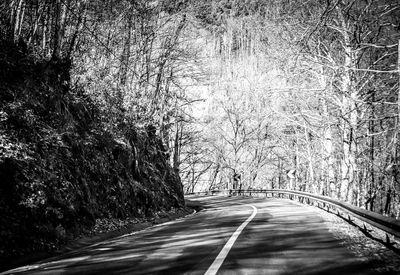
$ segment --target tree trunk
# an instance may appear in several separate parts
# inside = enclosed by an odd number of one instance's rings
[[[347,201],[351,201],[353,198],[353,188],[355,184],[355,174],[357,170],[356,163],[356,153],[357,149],[356,145],[356,131],[358,120],[357,107],[356,103],[358,99],[357,92],[354,85],[354,74],[352,69],[354,69],[356,62],[355,53],[352,49],[351,44],[351,40],[349,35],[350,27],[348,23],[347,23],[341,10],[338,7],[338,15],[340,23],[341,33],[343,38],[344,62],[343,66],[344,66],[341,82],[342,98],[342,116],[344,120],[342,137],[343,141],[342,147],[343,151],[341,166],[342,171],[341,176],[340,199]]]
[[[56,0],[55,7],[55,30],[53,40],[53,51],[52,58],[53,60],[57,60],[61,59],[62,48],[64,36],[67,11],[69,7],[70,0],[66,0],[66,2],[64,2],[60,0]]]
[[[214,183],[216,179],[219,172],[220,165],[218,164],[217,163],[217,167],[216,167],[210,182],[210,188],[209,188],[210,190],[214,187]]]
[[[126,83],[129,65],[130,56],[131,52],[131,37],[133,17],[131,12],[129,12],[127,20],[126,34],[125,39],[123,50],[121,57],[120,78],[120,82],[123,87]]]
[[[332,129],[331,125],[327,125],[327,126],[324,132],[324,145],[325,151],[326,179],[327,189],[329,189],[328,194],[333,198],[337,198],[337,193],[335,180],[334,169],[333,145]],[[327,114],[327,103],[325,99],[323,99],[324,109]]]
[[[400,130],[400,39],[398,42],[398,68],[397,66],[398,70],[398,126]]]
[[[310,191],[315,190],[315,181],[313,163],[313,158],[312,154],[311,141],[309,136],[309,132],[305,129],[307,129],[305,124],[304,127],[304,133],[306,144],[307,151],[308,165],[308,171],[309,177],[308,184],[305,186],[308,186],[308,190],[305,191]]]
[[[43,23],[42,35],[41,44],[43,52],[45,52],[47,43],[47,34],[49,22],[51,22],[50,17],[50,8],[48,5],[47,10],[47,12],[45,12]]]
[[[38,30],[39,26],[39,23],[41,20],[44,12],[45,6],[43,5],[42,9],[41,6],[38,0],[36,1],[37,5],[34,13],[34,19],[33,23],[31,27],[30,35],[28,39],[27,45],[30,46],[33,42],[34,44],[34,39]]]
[[[67,53],[67,59],[70,59],[77,43],[77,38],[78,40],[79,35],[82,31],[83,27],[85,23],[86,11],[86,0],[82,1],[80,1],[78,5],[79,15],[79,17],[76,24],[75,30],[73,34],[72,38],[70,41],[69,49]]]
[[[13,39],[15,43],[18,42],[19,38],[19,34],[20,32],[19,28],[21,27],[22,23],[21,24],[21,19],[23,12],[23,8],[24,0],[19,0],[18,3],[15,8],[15,12],[13,12],[12,18],[13,34]]]
[[[375,132],[374,121],[373,121],[375,117],[374,110],[374,99],[375,97],[373,92],[371,100],[372,101],[371,106],[371,114],[369,124],[369,132],[371,133],[370,142],[370,163],[369,168],[370,176],[369,174],[370,180],[369,193],[371,197],[373,193],[373,190],[375,190],[375,184],[374,163],[374,158],[375,154],[374,149],[375,145],[374,130]],[[372,211],[372,202],[374,201],[371,201],[371,206],[370,210]]]
[[[390,187],[386,193],[386,200],[385,205],[384,212],[386,215],[390,215],[390,211],[391,199],[391,194],[392,192]]]
[[[179,161],[180,155],[180,146],[182,137],[183,129],[183,123],[181,122],[176,122],[175,129],[175,133],[173,157],[173,168],[177,171],[179,171],[180,159]]]
[[[17,36],[16,40],[20,40],[18,39],[20,38],[23,26],[24,16],[25,16],[26,4],[23,0],[22,2],[21,9],[21,14],[19,19],[18,26]]]

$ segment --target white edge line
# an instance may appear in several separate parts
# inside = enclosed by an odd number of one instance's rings
[[[218,271],[228,254],[234,244],[236,240],[243,230],[247,225],[255,216],[257,213],[257,209],[256,207],[252,205],[247,205],[253,208],[253,212],[250,217],[247,218],[236,230],[222,249],[211,265],[206,272],[205,275],[215,275]]]

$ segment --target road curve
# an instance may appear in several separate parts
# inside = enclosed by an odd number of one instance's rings
[[[116,238],[57,257],[28,266],[18,268],[1,274],[202,274],[212,272],[208,274],[374,274],[371,263],[362,261],[353,255],[334,238],[324,224],[322,218],[311,209],[286,200],[227,197],[191,197],[190,199],[204,204],[204,210],[196,214],[183,219],[156,226],[136,233]],[[217,260],[218,266],[212,266]]]

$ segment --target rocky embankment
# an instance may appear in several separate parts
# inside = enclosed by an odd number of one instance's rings
[[[182,208],[184,204],[182,188],[179,176],[168,163],[169,156],[151,125],[142,129],[127,124],[110,129],[104,122],[100,111],[85,94],[82,90],[70,88],[69,63],[60,61],[37,61],[22,49],[2,42],[0,46],[0,223],[0,259],[4,259],[17,257],[38,251],[48,251],[56,248],[67,241],[93,229],[97,221],[103,219],[126,219],[150,217],[159,212]]]

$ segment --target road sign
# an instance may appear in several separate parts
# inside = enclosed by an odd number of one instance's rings
[[[234,182],[235,181],[239,181],[241,179],[241,175],[236,173],[235,173],[233,177]]]
[[[293,170],[289,170],[287,173],[287,175],[290,179],[294,179],[295,177],[296,170],[292,169]]]

